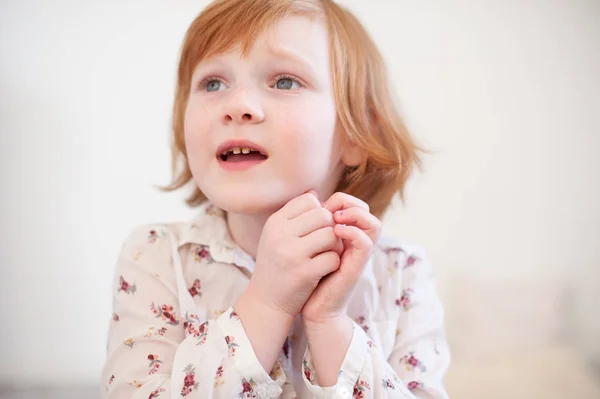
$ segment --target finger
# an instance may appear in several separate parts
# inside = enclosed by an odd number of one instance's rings
[[[320,279],[330,273],[334,272],[339,268],[340,262],[340,256],[336,253],[332,251],[328,251],[319,254],[312,258],[309,262],[307,266],[307,272],[316,280]]]
[[[381,229],[381,224],[380,220],[363,208],[356,207],[352,207],[347,209],[336,211],[333,215],[336,224],[353,225],[364,231],[369,237],[373,243],[377,240]]]
[[[337,242],[332,251],[336,253],[341,257],[344,251],[344,245],[342,239],[338,238]]]
[[[365,209],[367,211],[369,211],[369,205],[365,202],[355,197],[345,193],[340,192],[336,192],[325,202],[324,207],[333,213],[335,211],[347,209],[353,207],[357,207]]]
[[[302,237],[319,229],[328,226],[333,227],[334,223],[333,216],[328,210],[322,207],[318,207],[309,210],[297,217],[291,220],[291,231],[298,237]]]
[[[322,207],[317,197],[315,192],[311,190],[311,191],[294,198],[281,208],[280,212],[282,216],[289,220],[294,218],[312,209]]]
[[[306,254],[311,258],[322,252],[329,251],[335,247],[338,241],[338,237],[334,232],[334,227],[328,226],[317,230],[299,239],[299,243],[302,253]]]
[[[350,225],[336,224],[334,231],[335,235],[345,241],[345,242],[350,244],[350,248],[366,254],[365,258],[369,256],[373,243],[369,236],[365,232],[359,228],[355,226]],[[347,245],[345,249],[346,251],[349,249]]]

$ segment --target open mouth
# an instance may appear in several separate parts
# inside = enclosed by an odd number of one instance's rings
[[[234,162],[257,161],[265,161],[268,157],[260,151],[256,149],[249,147],[233,147],[224,151],[218,156],[221,161],[226,162]]]

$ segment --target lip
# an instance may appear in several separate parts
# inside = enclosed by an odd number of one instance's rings
[[[247,140],[229,140],[218,146],[216,155],[217,161],[222,168],[228,171],[244,171],[266,161],[269,156],[265,149],[257,144]],[[222,153],[234,147],[244,147],[251,148],[258,151],[267,158],[263,160],[256,160],[246,161],[230,162],[224,161],[221,157]]]
[[[234,147],[244,147],[251,148],[258,151],[262,154],[268,158],[269,156],[265,149],[257,144],[247,140],[228,140],[217,147],[216,157],[220,159],[221,154],[225,151]]]

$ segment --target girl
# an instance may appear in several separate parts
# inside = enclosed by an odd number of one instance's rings
[[[220,0],[213,3],[194,20],[185,37],[180,60],[173,119],[174,182],[166,190],[175,190],[193,181],[194,190],[187,203],[200,208],[197,218],[187,223],[145,226],[135,229],[125,241],[118,261],[114,291],[114,312],[110,328],[107,359],[102,378],[104,398],[387,398],[447,398],[442,381],[449,363],[441,306],[431,278],[431,268],[422,250],[413,246],[380,238],[380,218],[396,193],[402,193],[406,181],[418,160],[418,150],[392,104],[382,60],[361,24],[347,11],[329,0]]]

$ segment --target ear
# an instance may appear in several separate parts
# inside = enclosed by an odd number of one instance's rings
[[[344,145],[342,156],[342,161],[345,166],[353,167],[361,164],[363,160],[363,152],[357,146],[348,143],[348,144]]]

